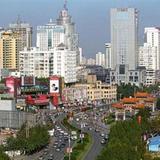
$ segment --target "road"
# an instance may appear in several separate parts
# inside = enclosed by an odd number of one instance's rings
[[[90,149],[86,155],[84,160],[95,160],[98,155],[103,148],[104,147],[101,143],[102,137],[101,138],[101,133],[109,134],[108,133],[108,129],[101,121],[102,116],[103,116],[106,111],[100,113],[99,108],[97,111],[96,109],[93,111],[89,111],[85,113],[89,118],[85,119],[84,117],[83,122],[83,123],[87,123],[90,125],[87,127],[82,128],[82,131],[89,133],[92,137],[93,141],[93,143]],[[64,141],[63,139],[64,137],[58,132],[60,131],[56,131],[57,136],[51,137],[51,143],[47,147],[42,150],[41,151],[29,156],[21,157],[19,159],[17,158],[14,160],[32,160],[30,159],[37,160],[41,160],[39,159],[46,160],[51,159],[62,160],[64,159],[65,151],[69,144],[68,145],[68,141],[65,141],[65,146],[63,149],[62,147],[60,151],[55,150],[57,149],[57,145],[55,148],[55,143],[59,144],[58,145]],[[61,122],[64,118],[66,115],[62,113],[63,114],[57,115],[59,116],[54,117],[54,115],[50,115],[54,123],[55,122],[57,123],[55,124],[61,128],[61,130],[62,130],[68,133],[69,133],[62,124]],[[79,128],[81,128],[81,125],[76,122],[75,117],[72,124]],[[74,144],[74,141],[71,141],[71,146],[75,145]],[[98,128],[99,132],[95,132],[95,129]],[[89,130],[88,127],[92,128],[92,130]],[[78,115],[79,119],[81,115]]]
[[[93,143],[90,149],[86,155],[84,159],[85,160],[95,160],[98,155],[99,155],[102,150],[104,146],[104,144],[101,144],[101,140],[104,138],[101,136],[101,133],[105,133],[103,134],[108,135],[109,133],[109,126],[105,126],[101,121],[101,118],[104,113],[102,111],[101,115],[99,115],[97,119],[93,119],[95,118],[95,115],[90,112],[88,112],[88,116],[89,118],[87,119],[83,117],[81,117],[81,114],[78,114],[74,119],[72,122],[72,126],[73,124],[74,126],[79,128],[80,130],[81,126],[81,123],[88,124],[86,127],[82,128],[82,131],[85,132],[89,133],[92,137]],[[83,122],[81,122],[81,120],[77,122],[76,120],[77,118],[80,119],[82,119]],[[99,109],[97,112],[98,113],[99,113]],[[87,112],[86,115],[87,117]],[[96,113],[96,111],[94,112]]]
[[[69,146],[68,142],[68,138],[67,141],[64,141],[64,137],[61,133],[60,135],[60,131],[56,130],[55,129],[56,136],[51,137],[51,140],[48,146],[43,149],[39,152],[37,152],[34,154],[26,156],[22,156],[16,157],[13,159],[18,160],[48,160],[54,159],[57,160],[63,160],[65,155],[65,151],[68,146]],[[52,120],[56,122],[56,126],[57,126],[62,130],[67,133],[68,133],[67,129],[62,125],[61,121],[64,119],[65,115],[66,114],[61,114],[56,117],[57,118],[52,117]],[[63,143],[65,143],[65,144],[64,148],[60,148],[60,151],[57,151],[57,146],[58,146]],[[73,146],[74,142],[75,141],[71,141],[71,146]],[[57,145],[54,144],[57,143]]]

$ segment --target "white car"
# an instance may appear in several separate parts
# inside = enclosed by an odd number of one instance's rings
[[[68,133],[66,132],[64,132],[64,136],[68,136]]]
[[[71,140],[77,140],[77,136],[75,135],[73,136],[71,136]]]
[[[104,137],[106,135],[103,133],[101,133],[101,137]]]
[[[79,122],[79,118],[76,118],[76,121]]]

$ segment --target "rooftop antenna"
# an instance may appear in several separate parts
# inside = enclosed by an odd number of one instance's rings
[[[68,10],[67,7],[67,0],[64,0],[64,9],[67,10]]]

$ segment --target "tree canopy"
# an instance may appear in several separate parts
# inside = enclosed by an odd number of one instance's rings
[[[144,110],[141,110],[138,115],[133,118],[132,120],[126,121],[120,121],[118,122],[114,125],[111,128],[109,136],[109,141],[101,153],[97,158],[97,160],[142,160],[146,160],[144,155],[146,150],[145,143],[142,138],[144,133],[150,128],[150,125],[148,121],[149,115],[148,111]],[[140,124],[138,123],[137,118],[137,117],[139,114],[142,118],[142,123]]]

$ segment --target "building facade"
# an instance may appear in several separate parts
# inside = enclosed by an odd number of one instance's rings
[[[64,45],[62,44],[58,46],[51,50],[43,51],[38,48],[32,48],[29,50],[26,49],[26,50],[20,52],[20,71],[22,75],[31,76],[42,77],[46,77],[46,78],[53,75],[57,75],[63,77],[64,77],[65,84],[66,83],[72,83],[77,81],[76,76],[76,55],[75,51],[68,51]]]
[[[90,59],[87,59],[87,65],[96,65],[96,60],[92,58],[88,58]]]
[[[156,27],[146,27],[144,31],[145,37],[145,41],[144,45],[139,47],[139,66],[142,66],[146,68],[146,84],[144,85],[151,85],[155,84],[157,80],[156,73],[160,68],[160,29]]]
[[[106,80],[106,75],[110,74],[109,73],[109,70],[106,69],[101,66],[95,65],[85,65],[77,67],[77,80],[80,82],[87,82],[87,78],[89,74],[94,75],[96,75],[98,81],[99,79],[100,81],[105,82]]]
[[[146,69],[143,67],[137,68],[137,70],[129,70],[129,67],[128,67],[126,65],[119,67],[117,66],[116,70],[110,70],[110,74],[105,78],[108,80],[109,84],[116,84],[121,85],[119,84],[124,83],[126,84],[131,83],[132,85],[134,84],[138,86],[142,85],[140,84],[145,84],[146,82]]]
[[[111,68],[111,43],[105,43],[105,48],[106,52],[105,55],[105,62],[106,60],[105,64],[106,69],[107,68]]]
[[[145,33],[145,41],[148,45],[149,46],[153,48],[154,48],[155,52],[154,55],[156,60],[154,66],[155,64],[155,70],[159,70],[160,68],[160,28],[156,27],[147,27],[149,28],[145,28],[144,35]]]
[[[137,33],[138,19],[138,13],[136,9],[132,8],[114,8],[112,9],[111,10],[111,50],[112,54],[111,59],[111,68],[114,69],[115,69],[118,64],[118,66],[125,65],[129,66],[129,70],[135,70],[137,66],[138,57],[137,56],[137,37],[138,31]]]
[[[28,47],[26,48],[32,47],[32,26],[30,24],[22,22],[19,20],[15,23],[13,23],[9,24],[9,29],[13,31],[14,32],[19,33],[22,43],[21,46],[22,44],[22,48]]]
[[[10,69],[19,69],[19,51],[22,50],[22,41],[18,32],[13,32],[9,30],[7,31],[2,33],[0,39],[0,68],[3,69],[1,68]]]
[[[64,26],[60,25],[57,25],[50,20],[51,21],[47,24],[43,26],[37,26],[37,44],[36,46],[41,50],[48,50],[58,46],[61,43],[65,43],[65,30]]]
[[[101,81],[97,81],[94,83],[90,83],[80,84],[76,84],[75,87],[82,87],[87,88],[87,96],[88,100],[93,102],[95,101],[99,102],[97,101],[102,101],[102,100],[106,102],[107,103],[111,103],[116,101],[117,97],[117,87],[114,85],[109,85],[105,83],[102,83]]]
[[[96,65],[99,65],[105,67],[105,54],[101,53],[103,52],[98,52],[96,55]]]

